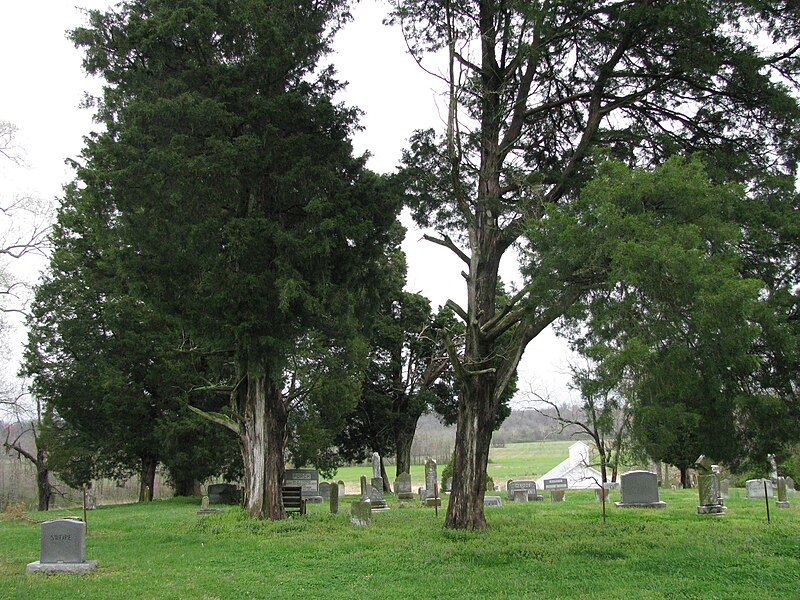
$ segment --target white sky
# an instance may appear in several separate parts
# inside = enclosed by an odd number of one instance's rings
[[[97,92],[99,83],[86,77],[80,66],[81,55],[66,38],[65,31],[83,23],[81,11],[69,0],[0,0],[0,121],[10,121],[19,128],[17,141],[25,150],[25,167],[0,165],[0,203],[15,195],[32,195],[54,201],[73,174],[64,159],[78,157],[83,137],[93,129],[90,112],[78,107],[85,92]],[[362,0],[354,9],[354,19],[336,36],[335,51],[329,58],[348,85],[340,99],[363,110],[362,129],[354,141],[357,152],[371,152],[369,167],[378,172],[391,172],[398,164],[403,146],[414,129],[430,127],[441,128],[442,100],[437,80],[422,71],[408,54],[400,30],[381,25],[388,6],[375,0]],[[414,228],[409,218],[403,218],[409,232],[403,246],[409,263],[408,290],[425,294],[436,307],[450,298],[463,303],[466,295],[461,263],[448,250],[421,240],[422,231]],[[529,345],[520,367],[519,388],[526,391],[531,385],[564,401],[568,397],[566,369],[569,349],[549,328]],[[11,319],[16,328],[11,337],[9,370],[14,373],[25,334],[19,320]],[[19,276],[33,282],[45,264],[40,260],[27,260],[12,267]],[[518,281],[513,255],[506,257],[500,271],[505,281]],[[75,0],[82,8],[104,8],[113,4],[105,0]],[[520,394],[516,406],[528,404]]]

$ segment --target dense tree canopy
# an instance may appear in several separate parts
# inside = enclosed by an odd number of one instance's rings
[[[585,270],[581,257],[591,250],[581,235],[555,236],[553,246],[538,249],[524,233],[547,223],[562,207],[575,204],[584,185],[596,175],[598,149],[632,166],[656,166],[672,155],[699,152],[713,181],[742,183],[753,200],[765,209],[765,221],[791,207],[798,152],[800,109],[793,93],[798,85],[800,9],[795,2],[754,0],[607,0],[579,1],[435,0],[428,2],[394,0],[394,21],[402,27],[413,53],[424,66],[427,54],[441,50],[450,60],[444,79],[449,100],[446,132],[418,132],[405,156],[404,167],[415,216],[421,224],[434,226],[442,235],[435,242],[453,251],[466,264],[467,306],[455,309],[466,325],[465,357],[453,364],[460,387],[453,488],[446,521],[447,527],[484,529],[482,494],[492,426],[500,402],[528,343],[549,325],[615,279],[608,268]],[[499,260],[516,242],[525,247],[525,284],[504,308],[496,306]],[[640,238],[634,233],[628,241],[632,258],[637,257]],[[591,226],[579,215],[575,218],[582,228]]]
[[[310,363],[338,370],[346,380],[354,370],[341,368],[362,354],[354,308],[370,282],[375,256],[380,254],[396,215],[397,205],[383,180],[364,169],[364,158],[353,158],[349,137],[356,126],[356,113],[330,100],[339,85],[320,60],[347,12],[338,0],[283,2],[267,0],[183,0],[167,3],[155,0],[129,0],[108,13],[91,12],[89,26],[73,31],[73,40],[85,51],[84,68],[106,81],[95,114],[106,130],[87,140],[78,174],[83,185],[116,215],[126,276],[141,302],[176,321],[194,343],[196,354],[228,356],[229,372],[215,384],[231,393],[227,415],[208,415],[236,432],[243,450],[247,510],[252,516],[284,517],[280,491],[291,415],[309,409],[308,398],[349,405],[356,394],[331,393],[328,376],[311,374]],[[325,346],[325,357],[301,350]]]

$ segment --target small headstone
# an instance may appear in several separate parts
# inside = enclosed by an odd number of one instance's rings
[[[788,476],[785,479],[787,488],[787,492],[796,492],[795,485],[795,483],[792,477]]]
[[[523,489],[517,489],[513,491],[513,502],[528,502],[528,494],[527,490]]]
[[[322,503],[323,499],[319,492],[319,474],[317,470],[313,469],[286,469],[284,475],[284,481],[283,485],[286,487],[300,487],[302,498],[309,503]]]
[[[368,501],[358,501],[351,503],[351,523],[357,526],[364,526],[371,523],[371,503]]]
[[[728,499],[730,496],[730,480],[726,478],[720,481],[720,497],[723,499]]]
[[[595,489],[595,495],[596,501],[603,501],[603,499],[608,500],[609,490],[605,486],[600,488]]]
[[[367,483],[366,476],[361,475],[360,480],[360,488],[361,492],[360,499],[361,502],[370,502],[370,492],[369,487]]]
[[[86,510],[93,510],[97,509],[97,500],[95,495],[92,490],[88,490],[86,497]]]
[[[790,506],[787,495],[787,490],[786,481],[784,477],[778,477],[777,486],[777,500],[775,504],[777,508],[789,508]]]
[[[764,487],[766,481],[767,495],[772,498],[774,494],[774,487],[770,479],[754,479],[745,481],[746,495],[746,499],[764,499],[765,496]]]
[[[376,478],[372,478],[371,483],[371,491],[370,498],[373,511],[378,510],[382,511],[389,510],[389,508],[383,494],[383,480],[380,476]]]
[[[337,481],[337,485],[340,498],[345,496],[346,494],[346,488],[344,483],[342,480],[338,480],[340,481]]]
[[[435,486],[438,480],[437,475],[437,464],[435,460],[430,458],[426,461],[425,468],[425,479],[427,496],[433,495]]]
[[[398,499],[405,500],[410,500],[414,498],[412,487],[411,477],[409,473],[402,473],[395,479],[395,492]]]
[[[331,492],[331,485],[327,482],[321,482],[318,488],[319,494],[324,500],[330,498]]]
[[[721,503],[719,490],[718,475],[714,470],[710,459],[702,454],[696,461],[697,476],[698,480],[699,504],[697,510],[698,514],[704,515],[723,516],[727,510],[725,506]]]
[[[331,514],[338,514],[339,504],[339,486],[335,483],[330,484],[330,491],[329,500],[330,510]]]
[[[620,502],[616,502],[615,506],[623,508],[664,508],[667,504],[659,500],[659,496],[657,478],[657,474],[647,471],[632,471],[622,475],[621,480],[621,493],[622,497]]]
[[[221,509],[217,508],[209,508],[209,495],[204,495],[201,500],[201,507],[196,513],[200,515],[208,514],[212,514],[221,512]]]
[[[208,485],[207,490],[210,504],[217,504],[236,505],[240,503],[241,497],[241,489],[236,485],[228,483],[219,483]]]
[[[143,501],[146,502],[150,502],[152,499],[152,495],[151,490],[149,486],[145,486],[144,488],[143,497]]]
[[[484,496],[484,506],[502,507],[501,496]]]
[[[565,478],[552,478],[543,480],[543,487],[545,491],[550,491],[551,501],[554,502],[562,502],[565,498],[565,492],[568,488],[568,480]]]
[[[452,483],[453,481],[452,476],[445,481],[444,487],[444,491],[448,493],[451,492],[452,488]]]
[[[424,503],[427,497],[427,491],[425,488],[419,487],[418,490],[419,501]]]
[[[535,481],[531,480],[508,480],[506,488],[509,500],[513,500],[515,490],[526,490],[529,501],[536,501],[544,499],[537,493],[537,486]]]
[[[86,526],[83,521],[76,519],[59,519],[44,522],[41,526],[40,555],[40,560],[28,564],[26,571],[31,572],[37,572],[54,573],[58,572],[73,573],[84,573],[92,570],[97,567],[97,561],[85,561],[85,546]]]

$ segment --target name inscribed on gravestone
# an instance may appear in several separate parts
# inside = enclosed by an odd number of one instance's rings
[[[554,478],[552,479],[548,479],[543,481],[543,486],[545,491],[562,490],[568,489],[568,480],[565,478]]]
[[[284,477],[284,486],[291,487],[300,487],[302,496],[306,497],[319,495],[319,475],[318,471],[311,469],[286,469]]]

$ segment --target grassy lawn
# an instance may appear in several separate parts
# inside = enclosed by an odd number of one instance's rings
[[[107,507],[89,513],[88,558],[99,560],[100,568],[88,576],[24,574],[26,563],[38,558],[39,526],[20,520],[0,520],[0,598],[159,598],[594,598],[800,598],[800,498],[793,496],[793,508],[774,512],[772,525],[766,525],[763,502],[743,500],[738,489],[729,502],[729,515],[719,519],[695,515],[696,491],[662,491],[667,508],[658,511],[609,508],[605,526],[600,517],[600,506],[589,492],[568,492],[566,503],[541,502],[486,508],[490,531],[483,533],[451,532],[440,527],[444,516],[410,501],[404,508],[390,496],[391,511],[374,515],[374,524],[360,529],[349,524],[349,504],[343,501],[340,515],[330,516],[327,505],[312,505],[308,516],[276,523],[248,520],[238,507],[227,507],[220,515],[196,516],[197,500],[183,499]],[[30,514],[37,520],[76,513],[72,510]]]

